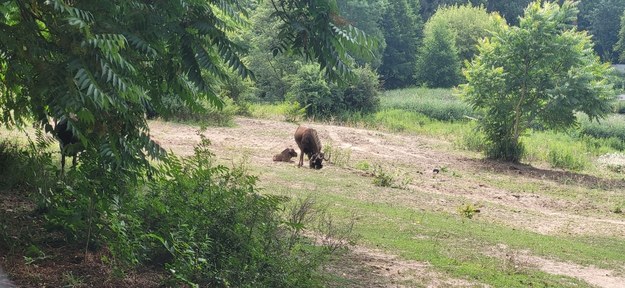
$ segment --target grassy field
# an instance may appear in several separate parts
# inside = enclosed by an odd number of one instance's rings
[[[248,172],[259,177],[259,187],[263,193],[290,197],[295,202],[309,198],[315,202],[314,209],[326,212],[329,218],[321,222],[310,222],[306,228],[319,239],[334,238],[355,240],[349,251],[337,254],[327,268],[327,287],[616,287],[625,282],[625,193],[625,179],[618,155],[621,151],[607,139],[595,138],[583,133],[530,132],[523,140],[527,148],[524,164],[512,164],[485,160],[479,152],[481,141],[474,122],[466,118],[436,119],[428,112],[463,106],[448,90],[407,89],[402,91],[390,91],[382,97],[382,111],[372,115],[355,117],[349,121],[303,122],[317,130],[327,152],[332,154],[331,163],[319,170],[295,167],[295,163],[272,162],[271,156],[288,146],[294,147],[293,134],[297,125],[297,108],[290,105],[252,105],[249,110],[255,118],[237,118],[232,127],[210,127],[204,132],[210,140],[218,162],[227,166],[242,167]],[[177,155],[190,155],[198,141],[195,125],[155,121],[150,123],[153,137]],[[444,98],[436,107],[418,110],[408,102],[427,98],[433,103],[437,97]],[[412,99],[402,104],[404,98]]]
[[[332,213],[340,219],[357,218],[355,232],[361,236],[361,242],[368,247],[375,247],[413,261],[428,263],[432,268],[446,277],[462,279],[496,287],[583,287],[592,286],[619,287],[596,279],[585,279],[575,273],[555,273],[547,266],[570,265],[580,273],[584,271],[606,272],[617,277],[615,281],[623,281],[625,263],[621,256],[625,251],[625,237],[619,232],[625,224],[622,212],[625,202],[625,185],[620,162],[621,148],[619,116],[611,116],[604,120],[608,128],[581,119],[581,128],[565,132],[531,131],[522,138],[526,146],[525,165],[510,167],[504,164],[483,164],[479,150],[481,143],[479,133],[475,133],[475,123],[464,116],[476,116],[449,90],[414,89],[385,92],[380,113],[340,123],[355,127],[387,132],[398,137],[417,137],[417,143],[401,145],[403,151],[418,150],[422,136],[437,144],[425,145],[452,160],[444,166],[444,181],[437,181],[439,175],[429,175],[416,161],[422,160],[418,152],[406,155],[418,158],[410,160],[391,158],[371,159],[372,155],[358,155],[355,143],[329,143],[334,148],[343,146],[351,158],[330,172],[291,174],[291,167],[252,167],[253,171],[262,175],[262,185],[267,192],[299,198],[314,195],[317,201],[331,207]],[[380,187],[375,180],[382,177],[390,177],[396,188]],[[616,163],[610,168],[601,161],[608,154],[617,157]],[[417,278],[409,286],[427,286],[427,280]],[[466,161],[485,166],[481,168],[467,167]],[[600,135],[589,132],[600,129],[607,131]],[[428,156],[428,162],[436,161],[438,156]],[[322,130],[332,128],[317,123]],[[381,135],[382,142],[391,140]],[[315,183],[312,188],[305,183]]]

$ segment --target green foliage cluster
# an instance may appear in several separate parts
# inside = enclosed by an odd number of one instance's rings
[[[391,187],[395,185],[396,180],[394,176],[383,169],[380,165],[376,165],[374,168],[373,175],[373,181],[372,181],[374,185],[382,187]]]
[[[167,271],[170,276],[166,285],[176,286],[211,287],[320,287],[318,268],[327,255],[337,247],[316,247],[302,235],[303,229],[316,223],[309,222],[316,207],[312,206],[300,211],[298,215],[285,215],[283,211],[288,198],[260,194],[256,187],[257,177],[248,175],[243,165],[230,168],[216,164],[213,154],[208,150],[209,141],[202,137],[202,141],[195,149],[195,154],[187,159],[169,155],[148,177],[149,181],[137,180],[131,171],[112,171],[100,164],[103,159],[94,148],[81,153],[81,165],[68,170],[62,179],[57,179],[56,173],[39,175],[52,180],[49,187],[38,186],[40,181],[28,176],[22,179],[29,189],[37,192],[37,212],[42,214],[47,228],[59,243],[83,245],[86,250],[97,251],[104,249],[103,260],[121,272],[137,267],[148,266]],[[4,161],[11,157],[31,154],[38,153],[35,148],[17,149],[13,144],[1,144],[0,159],[9,168],[24,167]],[[51,162],[50,153],[41,157],[47,163]],[[318,225],[330,225],[327,218]],[[39,258],[43,253],[39,251],[31,256]],[[47,165],[31,165],[48,169]]]
[[[451,87],[460,83],[460,70],[461,64],[456,46],[456,37],[446,23],[440,22],[427,22],[423,44],[419,49],[418,58],[416,62],[416,72],[415,77],[418,84],[424,85],[430,87]]]
[[[326,78],[314,64],[308,64],[302,66],[297,73],[289,77],[290,87],[286,97],[287,102],[296,102],[306,107],[306,114],[310,117],[326,118],[343,114],[356,112],[363,113],[371,113],[377,111],[379,104],[378,80],[376,74],[367,67],[359,68],[354,68],[354,77],[348,80],[342,85],[337,85],[330,82]]]
[[[496,13],[489,14],[485,8],[468,5],[461,6],[450,6],[440,7],[426,23],[423,32],[423,45],[419,48],[416,73],[415,77],[418,84],[423,84],[430,87],[452,87],[462,82],[461,64],[465,61],[471,60],[477,52],[477,44],[482,38],[487,37],[493,32],[506,25],[505,21]]]
[[[296,227],[306,224],[299,221],[285,226],[279,212],[286,199],[274,196],[259,194],[256,189],[256,177],[247,175],[242,166],[231,169],[213,163],[212,156],[201,144],[193,157],[186,159],[169,158],[165,163],[164,174],[149,184],[143,203],[135,208],[141,222],[135,229],[142,232],[147,239],[143,246],[146,261],[164,262],[166,267],[177,281],[200,286],[271,287],[301,287],[316,286],[314,276],[321,254],[307,248],[302,236],[294,233]]]
[[[501,29],[489,40],[481,42],[479,49],[480,53],[466,68],[465,73],[468,83],[464,88],[464,95],[472,106],[483,113],[480,122],[481,129],[485,132],[489,147],[486,154],[492,158],[519,162],[525,149],[519,140],[521,135],[536,123],[548,128],[568,128],[576,123],[575,111],[582,111],[593,120],[611,111],[610,101],[614,94],[607,80],[608,65],[600,63],[598,57],[593,53],[590,37],[586,34],[575,30],[574,24],[578,12],[573,2],[565,0],[562,6],[555,3],[537,1],[528,7],[519,27],[512,27]]]

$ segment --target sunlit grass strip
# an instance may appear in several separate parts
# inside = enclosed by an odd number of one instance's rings
[[[463,102],[455,95],[451,89],[437,89],[414,88],[386,91],[381,98],[381,109],[399,109],[413,112],[417,112],[427,116],[433,119],[444,121],[450,121],[467,120],[466,116],[474,116],[474,113],[469,105]]]
[[[617,114],[612,114],[608,116],[604,119],[597,121],[590,121],[587,116],[579,113],[578,118],[580,122],[580,133],[584,135],[588,135],[597,138],[616,138],[622,141],[625,141],[625,115]]]
[[[312,187],[294,187],[281,185],[279,181],[266,182],[263,192],[294,197],[304,197],[308,195],[314,195],[319,203],[326,203],[336,219],[349,219],[354,214],[358,222],[354,231],[362,236],[362,242],[372,247],[379,247],[398,254],[407,259],[431,263],[434,267],[451,275],[473,279],[498,287],[525,287],[531,283],[540,286],[548,285],[560,287],[568,285],[571,280],[558,276],[545,274],[530,267],[513,268],[506,259],[493,256],[502,249],[498,244],[503,244],[508,250],[502,252],[527,251],[533,255],[565,262],[571,262],[583,265],[591,265],[624,273],[625,261],[621,256],[625,251],[625,240],[620,238],[600,237],[573,237],[565,235],[544,235],[529,231],[480,220],[479,216],[471,220],[463,218],[458,214],[420,210],[412,207],[408,204],[377,202],[375,198],[363,197],[362,191],[371,189],[361,185],[360,176],[350,174],[333,177],[320,173],[300,173],[296,176],[280,171],[267,172],[283,181],[300,181],[304,183],[317,183]],[[386,193],[390,191],[385,188],[377,188],[369,193]],[[341,193],[328,191],[322,187],[334,187]]]
[[[333,205],[331,210],[338,219],[348,219],[354,212],[358,219],[355,231],[368,246],[377,247],[397,253],[406,259],[430,263],[434,268],[453,276],[474,280],[497,287],[526,287],[531,285],[565,287],[585,287],[581,281],[561,276],[548,274],[529,267],[515,267],[515,263],[510,263],[508,259],[487,255],[490,250],[494,256],[498,251],[498,244],[506,245],[510,251],[528,250],[535,255],[567,261],[617,270],[625,264],[621,256],[625,251],[625,242],[621,239],[593,238],[577,238],[548,236],[476,220],[462,220],[461,216],[442,213],[419,211],[394,204],[365,202],[353,198],[327,194],[316,194],[319,202],[342,203],[338,205]],[[284,193],[291,195],[305,195],[310,192],[304,189],[297,191],[290,189]],[[280,194],[279,187],[266,188],[271,189]]]

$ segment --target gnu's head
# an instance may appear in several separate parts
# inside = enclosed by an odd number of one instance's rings
[[[323,164],[322,164],[324,160],[329,160],[324,157],[324,153],[323,152],[319,152],[312,155],[309,161],[309,164],[310,168],[319,169],[323,168]]]
[[[288,148],[287,151],[288,155],[292,157],[297,157],[298,155],[296,151],[292,148]]]

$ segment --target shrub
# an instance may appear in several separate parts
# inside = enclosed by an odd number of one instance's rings
[[[377,186],[384,187],[391,187],[396,184],[395,183],[396,179],[395,180],[394,176],[383,170],[384,169],[380,166],[378,165],[374,167],[374,173],[373,184]]]
[[[144,233],[143,254],[149,261],[163,265],[172,273],[172,281],[205,287],[227,286],[238,287],[302,287],[317,286],[314,275],[321,256],[310,249],[300,234],[289,233],[291,227],[301,227],[302,223],[283,226],[280,211],[287,198],[259,194],[255,187],[257,178],[246,174],[243,167],[228,168],[215,164],[211,154],[207,149],[207,140],[203,139],[192,157],[183,159],[169,157],[162,168],[163,173],[150,183],[143,202],[134,208],[142,221],[136,229]]]
[[[343,116],[350,113],[371,113],[377,111],[379,104],[379,84],[377,75],[369,67],[359,68],[354,68],[355,77],[349,80],[341,86],[329,82],[320,70],[317,65],[312,64],[308,64],[301,67],[296,74],[289,77],[289,84],[290,88],[286,97],[287,102],[297,102],[306,107],[306,114],[310,117],[327,118],[337,116]]]
[[[369,67],[354,68],[355,78],[347,80],[348,82],[343,91],[344,106],[347,111],[352,112],[357,112],[366,114],[376,112],[378,109],[380,104],[378,75]]]
[[[102,260],[121,270],[138,265],[148,265],[165,269],[171,273],[170,283],[164,283],[172,286],[233,287],[318,287],[317,267],[330,251],[322,247],[316,247],[300,233],[309,223],[297,222],[285,224],[282,212],[287,199],[283,197],[259,194],[256,187],[257,177],[247,175],[243,166],[231,168],[217,165],[208,149],[208,142],[203,136],[201,144],[195,148],[195,155],[188,158],[166,157],[147,183],[132,177],[138,171],[121,171],[106,163],[94,149],[87,149],[81,156],[81,165],[68,171],[64,178],[48,189],[40,190],[41,201],[37,211],[44,213],[47,228],[61,232],[67,242],[78,243],[91,250],[107,247]],[[0,152],[0,157],[8,153]]]
[[[297,102],[307,107],[306,111],[308,116],[327,117],[334,115],[343,110],[342,103],[342,95],[336,93],[337,91],[336,86],[327,82],[322,72],[318,69],[317,65],[312,64],[308,64],[299,69],[297,73],[288,78],[291,86],[285,100],[289,102]]]

